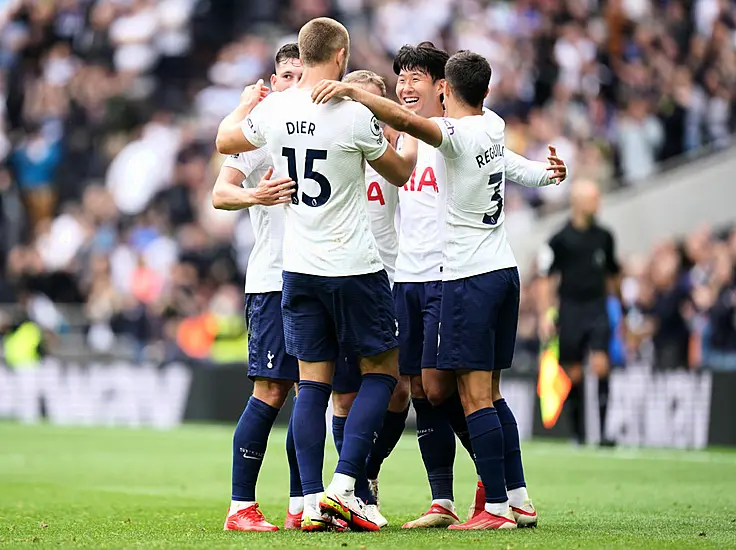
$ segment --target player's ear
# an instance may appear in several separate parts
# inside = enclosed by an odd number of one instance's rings
[[[487,98],[490,92],[490,88],[487,88],[484,95],[484,98]]]
[[[342,67],[346,60],[346,52],[345,48],[342,48],[337,51],[337,55],[336,59],[338,66]]]
[[[270,78],[270,80],[272,91],[274,88],[274,86],[276,82],[276,78],[277,78],[275,74],[272,74]]]

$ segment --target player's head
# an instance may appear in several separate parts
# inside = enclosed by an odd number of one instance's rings
[[[600,192],[596,183],[590,180],[582,179],[574,182],[571,187],[571,204],[573,215],[584,217],[588,219],[593,219],[596,215],[598,211],[600,202]]]
[[[463,49],[450,57],[445,67],[445,76],[446,80],[445,87],[446,104],[449,110],[451,104],[462,105],[473,108],[482,108],[484,100],[488,94],[492,71],[489,63],[483,56]]]
[[[318,66],[334,66],[338,79],[342,78],[347,68],[350,50],[350,44],[348,31],[342,24],[330,18],[322,17],[311,20],[302,27],[298,36],[298,46],[302,63],[305,67],[310,68]]]
[[[447,53],[434,47],[431,42],[423,42],[416,46],[405,45],[401,48],[394,59],[393,66],[394,73],[398,76],[396,91],[397,97],[407,108],[424,116],[440,116],[442,108],[442,94],[445,75],[445,65],[449,57]]]
[[[277,92],[285,90],[295,85],[299,80],[303,71],[302,62],[301,64],[298,46],[296,43],[288,43],[281,47],[276,54],[275,59],[275,72],[271,77],[271,86],[272,90]]]
[[[386,96],[387,89],[386,88],[385,80],[375,72],[367,70],[357,70],[347,74],[342,81],[353,84],[361,88],[370,93],[384,97]]]

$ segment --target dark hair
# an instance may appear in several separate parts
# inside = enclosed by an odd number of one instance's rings
[[[433,82],[445,78],[445,66],[450,56],[444,51],[437,48],[430,42],[423,42],[416,46],[406,45],[402,46],[393,61],[393,71],[398,76],[402,70],[412,71],[417,70],[427,73],[431,78]]]
[[[472,107],[482,107],[490,83],[492,72],[490,65],[483,56],[466,50],[462,50],[451,56],[446,65],[446,77],[448,85],[463,102]]]
[[[287,43],[280,48],[276,54],[275,59],[276,66],[286,60],[299,59],[300,55],[298,45],[295,43]]]

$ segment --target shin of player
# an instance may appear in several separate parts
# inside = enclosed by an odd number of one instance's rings
[[[302,530],[323,530],[327,516],[342,518],[355,530],[378,530],[378,526],[367,518],[354,493],[354,485],[370,450],[374,433],[379,430],[398,376],[394,313],[388,279],[375,244],[365,204],[364,162],[368,162],[393,185],[402,185],[409,177],[417,159],[399,155],[388,144],[376,119],[359,103],[337,100],[327,105],[315,105],[311,100],[312,88],[323,79],[343,77],[349,53],[349,37],[344,27],[334,20],[319,17],[306,24],[299,32],[299,48],[304,70],[300,83],[293,89],[266,97],[240,124],[241,134],[233,133],[217,143],[224,150],[246,151],[266,147],[273,157],[276,174],[289,174],[298,186],[286,211],[282,310],[287,351],[299,358],[300,376],[299,393],[294,412],[294,436],[305,501]],[[326,428],[323,420],[330,394],[335,361],[341,351],[360,357],[362,384],[346,421],[343,447],[332,483],[323,494],[322,473]]]
[[[272,178],[272,163],[267,151],[260,150],[227,157],[213,189],[213,206],[218,209],[235,210],[250,208],[250,217],[255,236],[255,244],[249,259],[249,269],[246,275],[246,322],[249,328],[249,375],[254,382],[254,391],[236,427],[233,439],[232,500],[225,526],[225,530],[256,531],[272,531],[278,528],[265,520],[256,503],[256,483],[273,423],[289,392],[298,380],[298,366],[296,358],[286,354],[281,311],[281,248],[269,245],[273,241],[281,241],[284,221],[283,204],[289,202],[294,183],[290,178]],[[287,44],[276,54],[275,73],[271,78],[272,91],[280,92],[294,85],[302,75],[297,44]],[[298,528],[301,520],[302,504],[301,486],[295,456],[289,453],[291,487],[289,508],[285,528]]]

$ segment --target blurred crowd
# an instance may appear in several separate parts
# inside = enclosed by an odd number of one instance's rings
[[[609,354],[615,367],[644,361],[659,370],[707,369],[736,371],[736,227],[716,232],[704,226],[680,241],[671,240],[660,243],[648,254],[623,259],[620,296],[609,296],[609,314],[612,330]],[[519,355],[528,359],[527,363],[534,365],[540,345],[537,334],[536,280],[531,280],[523,291],[519,328]]]
[[[507,119],[507,147],[532,159],[543,160],[548,142],[555,144],[574,175],[595,178],[604,188],[642,184],[667,160],[729,145],[734,129],[736,90],[736,2],[725,0],[274,0],[267,2],[225,0],[0,0],[0,229],[0,301],[35,304],[50,332],[64,325],[63,315],[48,313],[55,303],[79,304],[88,319],[87,342],[94,349],[105,350],[122,337],[141,358],[151,353],[153,341],[158,355],[206,357],[223,341],[222,359],[243,353],[242,286],[253,238],[247,213],[217,212],[210,206],[210,189],[222,159],[214,151],[213,140],[218,121],[236,105],[243,86],[272,73],[275,48],[296,38],[298,27],[311,18],[328,14],[345,22],[352,34],[351,68],[370,68],[386,76],[392,89],[391,56],[402,44],[429,40],[451,52],[466,47],[487,56],[494,69],[489,106]],[[723,255],[723,246],[712,244],[708,258],[678,258],[676,291],[692,297],[678,327],[700,327],[707,300],[719,305],[720,295],[708,281],[715,276],[702,265]],[[537,213],[564,206],[566,186],[540,192],[509,185],[505,202],[510,230],[522,231]],[[663,261],[654,271],[640,262],[631,268],[643,317],[662,315],[673,300],[658,301]],[[641,309],[627,306],[629,319]],[[655,255],[675,254],[665,247]]]

